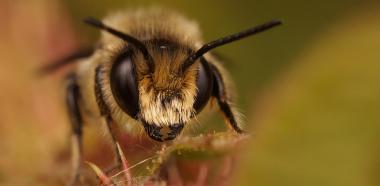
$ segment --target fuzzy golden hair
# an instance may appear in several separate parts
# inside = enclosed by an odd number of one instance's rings
[[[163,126],[175,123],[187,123],[192,121],[191,116],[194,115],[193,105],[197,90],[196,83],[195,85],[199,62],[192,65],[184,74],[180,75],[178,73],[183,62],[189,55],[189,49],[194,51],[201,47],[203,43],[197,23],[186,18],[178,13],[159,8],[153,8],[149,9],[138,9],[113,13],[105,18],[103,22],[109,26],[128,34],[142,41],[166,40],[175,43],[175,51],[165,51],[165,49],[158,49],[147,43],[146,46],[148,50],[155,62],[155,69],[152,74],[148,73],[148,67],[143,58],[142,54],[138,52],[135,56],[138,85],[140,100],[141,117],[147,122]],[[96,104],[96,96],[93,92],[95,72],[96,66],[102,66],[101,80],[103,96],[105,102],[115,122],[130,131],[141,130],[143,126],[137,120],[133,119],[118,106],[113,96],[110,85],[110,72],[113,64],[118,55],[128,46],[128,43],[106,32],[102,32],[101,38],[98,44],[98,48],[94,55],[84,61],[78,69],[77,73],[80,77],[80,83],[84,90],[84,109],[93,113],[100,113]],[[231,89],[233,88],[226,71],[217,59],[210,54],[206,54],[203,56],[221,72],[227,91],[225,97],[231,101]],[[162,104],[163,100],[171,94],[176,94],[178,97],[165,104]],[[236,113],[235,108],[232,112]],[[134,131],[133,134],[139,134]]]

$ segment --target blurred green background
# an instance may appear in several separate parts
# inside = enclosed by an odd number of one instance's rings
[[[45,146],[64,146],[65,142],[67,127],[64,111],[57,102],[59,89],[57,83],[62,76],[57,75],[48,80],[33,80],[30,76],[30,72],[43,61],[56,58],[79,46],[94,43],[98,35],[98,31],[82,24],[82,18],[88,16],[101,17],[114,10],[155,5],[172,8],[185,14],[190,18],[198,21],[204,35],[204,40],[208,41],[264,22],[276,18],[282,19],[285,25],[247,39],[216,49],[216,51],[231,61],[226,64],[235,82],[239,98],[237,104],[245,116],[246,123],[253,135],[251,142],[246,147],[247,153],[242,156],[244,164],[240,165],[235,177],[234,185],[358,185],[380,185],[380,13],[380,2],[375,0],[294,1],[249,1],[245,0],[225,1],[216,0],[204,1],[147,1],[135,0],[99,1],[83,0],[49,1],[45,0],[27,1],[9,1],[5,0],[0,3],[0,57],[1,87],[8,87],[1,92],[0,121],[1,148],[0,163],[0,185],[22,185],[33,182],[37,179],[27,177],[36,173],[45,173],[51,159],[49,155],[53,150]],[[215,126],[220,126],[220,117],[215,117]],[[15,181],[11,175],[20,175],[19,179],[25,181]],[[41,132],[46,128],[50,128],[49,134]],[[46,165],[41,165],[40,160],[47,161]],[[36,162],[29,161],[36,158]]]

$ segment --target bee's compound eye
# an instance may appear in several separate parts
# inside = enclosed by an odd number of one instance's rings
[[[199,66],[199,67],[196,84],[198,90],[195,102],[193,106],[197,113],[199,113],[204,107],[207,103],[211,96],[212,90],[212,86],[213,82],[211,71],[207,61],[202,57],[201,59],[200,57],[201,62]]]
[[[135,119],[139,111],[139,99],[138,88],[136,78],[136,72],[134,64],[131,56],[131,52],[126,52],[119,56],[116,60],[112,67],[110,77],[110,81],[112,93],[117,103],[121,108],[125,112]]]

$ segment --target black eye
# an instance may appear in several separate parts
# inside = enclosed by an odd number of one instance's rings
[[[136,72],[134,64],[132,61],[131,52],[126,52],[117,58],[115,63],[113,65],[110,76],[110,81],[112,93],[117,103],[122,109],[125,112],[135,119],[139,111],[139,99],[137,83],[136,78]]]
[[[207,103],[211,95],[212,91],[212,85],[213,81],[211,71],[209,66],[206,60],[202,57],[201,59],[200,57],[201,62],[197,77],[197,81],[196,83],[198,90],[195,102],[193,106],[197,113],[199,113],[204,107]]]

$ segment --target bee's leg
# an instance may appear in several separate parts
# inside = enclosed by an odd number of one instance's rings
[[[95,85],[94,89],[96,97],[97,104],[99,108],[101,116],[105,117],[106,122],[109,133],[111,137],[112,143],[115,162],[116,165],[112,167],[107,171],[105,172],[109,172],[117,168],[119,168],[122,164],[121,158],[119,154],[117,149],[116,138],[117,134],[116,131],[115,124],[112,118],[111,113],[108,106],[104,101],[102,88],[101,77],[103,72],[102,70],[102,66],[98,66],[95,71]]]
[[[214,81],[213,96],[216,98],[221,111],[229,124],[237,133],[244,133],[244,131],[238,126],[235,115],[234,114],[229,103],[229,101],[226,95],[225,85],[222,77],[218,69],[213,65],[209,63],[213,75]]]
[[[88,57],[92,55],[95,49],[93,48],[84,48],[80,50],[59,60],[49,64],[41,67],[38,71],[37,73],[40,75],[46,75],[54,72],[62,67],[63,67],[69,64],[74,63],[78,61],[78,59],[80,59]]]
[[[117,142],[116,138],[117,134],[115,128],[115,124],[112,119],[111,116],[106,116],[107,127],[110,135],[111,137],[113,149],[115,165],[113,166],[108,170],[105,172],[110,172],[114,170],[114,169],[118,169],[121,168],[122,162],[122,160],[120,154],[118,152]]]
[[[80,92],[77,82],[75,74],[70,74],[67,78],[68,83],[66,93],[66,102],[69,116],[72,126],[72,159],[73,167],[71,180],[69,185],[75,185],[79,180],[80,170],[82,159],[82,123],[83,125],[82,118],[80,112],[79,106]]]

